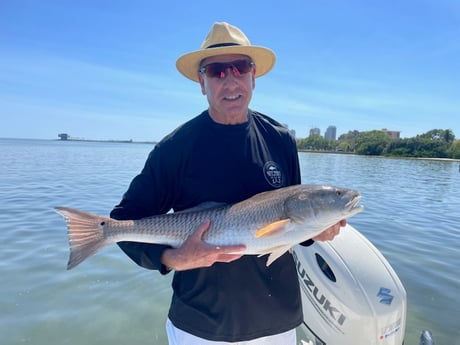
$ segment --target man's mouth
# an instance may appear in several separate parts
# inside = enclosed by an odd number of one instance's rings
[[[239,99],[241,97],[240,95],[236,95],[234,96],[228,96],[224,97],[225,100],[229,100],[231,101]]]

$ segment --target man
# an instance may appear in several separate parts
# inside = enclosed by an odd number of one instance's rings
[[[157,144],[149,156],[141,173],[135,177],[119,205],[112,211],[111,216],[116,219],[134,219],[173,211],[182,211],[208,201],[231,203],[238,202],[260,192],[300,183],[299,164],[295,141],[286,128],[271,118],[249,109],[256,78],[268,72],[274,66],[275,54],[267,48],[251,45],[244,33],[228,23],[215,23],[199,50],[181,56],[176,63],[178,70],[186,77],[199,83],[209,105],[208,109],[178,128]],[[299,286],[292,256],[286,253],[266,268],[266,257],[234,254],[244,249],[244,246],[215,247],[205,243],[202,238],[212,224],[205,222],[187,240],[180,248],[141,243],[119,242],[121,249],[140,266],[165,274],[174,269],[173,294],[167,322],[169,344],[193,345],[234,343],[255,345],[264,344],[296,345],[295,329],[302,321],[302,315]],[[332,240],[346,222],[342,221],[319,235],[314,240]]]

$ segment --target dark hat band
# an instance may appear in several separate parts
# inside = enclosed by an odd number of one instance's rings
[[[234,43],[217,43],[219,44],[214,44],[207,47],[206,48],[206,49],[213,48],[229,46],[240,46],[240,44]]]

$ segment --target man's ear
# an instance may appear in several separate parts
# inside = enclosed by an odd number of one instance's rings
[[[206,95],[206,91],[205,82],[203,77],[201,73],[199,71],[198,73],[198,77],[201,89],[202,94],[205,95]]]

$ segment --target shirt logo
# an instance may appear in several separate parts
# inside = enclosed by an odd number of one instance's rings
[[[284,180],[282,172],[279,166],[276,162],[270,161],[265,163],[264,168],[264,175],[266,179],[267,182],[273,187],[278,188],[283,186],[284,184]]]

